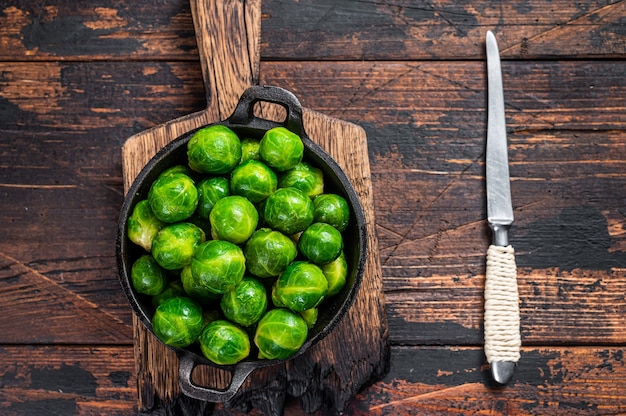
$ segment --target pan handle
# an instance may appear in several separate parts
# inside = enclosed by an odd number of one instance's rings
[[[305,135],[303,124],[303,112],[301,104],[295,95],[289,91],[280,87],[263,85],[264,86],[253,86],[244,91],[235,109],[228,120],[230,123],[247,125],[253,121],[260,124],[267,124],[268,129],[276,126],[276,122],[259,118],[254,115],[254,105],[258,102],[267,102],[279,105],[285,109],[287,114],[285,120],[281,124],[289,130],[301,136]]]
[[[199,386],[191,380],[192,373],[197,364],[193,354],[183,353],[179,353],[179,384],[181,389],[184,394],[192,398],[213,403],[220,403],[229,401],[238,391],[248,376],[257,366],[251,362],[242,362],[236,365],[234,369],[229,387],[223,390]]]

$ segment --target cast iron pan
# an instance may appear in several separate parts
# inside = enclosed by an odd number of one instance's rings
[[[265,131],[274,127],[283,126],[300,136],[305,144],[304,159],[320,168],[324,172],[326,193],[336,193],[346,198],[351,207],[350,224],[344,233],[344,249],[349,268],[349,275],[344,289],[338,294],[322,303],[316,325],[310,330],[308,339],[300,350],[291,359],[307,351],[332,331],[351,305],[359,288],[363,274],[367,253],[366,225],[362,207],[355,191],[344,172],[329,154],[307,137],[303,125],[301,104],[293,94],[283,88],[267,86],[252,86],[244,92],[231,116],[217,123],[229,127],[241,137],[261,138]],[[118,227],[117,256],[120,282],[135,313],[150,332],[154,335],[150,320],[154,312],[150,298],[134,292],[130,278],[131,265],[145,251],[128,240],[126,223],[136,203],[146,198],[151,184],[165,169],[175,165],[187,164],[186,145],[197,128],[175,139],[160,150],[139,173],[129,190],[121,210]],[[260,360],[255,358],[257,353],[252,342],[252,348],[249,358],[231,366],[217,365],[205,358],[196,344],[185,348],[171,347],[179,356],[179,375],[180,387],[186,395],[196,399],[212,402],[224,402],[230,400],[237,392],[249,374],[256,369],[277,364],[285,360]],[[229,388],[222,390],[197,385],[191,381],[192,370],[198,365],[207,365],[224,369],[233,373]],[[286,118],[282,123],[260,118],[254,115],[254,105],[259,102],[267,102],[281,105],[286,111]]]

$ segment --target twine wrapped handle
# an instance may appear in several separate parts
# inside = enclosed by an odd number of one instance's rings
[[[489,363],[498,362],[518,362],[520,358],[520,348],[521,344],[520,329],[519,299],[517,283],[517,274],[514,249],[511,245],[503,246],[491,245],[488,250],[485,288],[484,345],[485,354]]]

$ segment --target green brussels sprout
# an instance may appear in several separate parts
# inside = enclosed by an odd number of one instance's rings
[[[186,265],[181,272],[181,280],[184,291],[187,295],[201,304],[211,304],[219,299],[219,295],[213,292],[205,286],[200,283],[197,279],[195,279],[191,271],[191,265]]]
[[[261,159],[266,162],[269,166],[277,171],[282,172],[293,168],[302,160],[304,148],[301,138],[296,134],[283,127],[275,127],[265,132],[260,142],[259,152]]]
[[[152,304],[155,309],[161,304],[165,302],[165,301],[174,297],[185,297],[186,295],[184,289],[180,280],[175,280],[170,282],[164,290],[159,294],[152,297]]]
[[[136,204],[131,215],[127,221],[127,231],[129,239],[134,243],[142,247],[147,251],[151,251],[152,241],[158,232],[165,224],[157,218],[150,207],[148,200],[142,200]]]
[[[324,189],[324,177],[321,170],[305,162],[299,163],[292,169],[283,173],[280,178],[278,184],[279,188],[293,187],[299,189],[307,195],[312,198],[323,193]]]
[[[244,276],[245,268],[245,258],[241,248],[230,242],[221,240],[209,240],[198,247],[191,261],[191,272],[194,279],[200,285],[217,294],[223,294],[233,289],[240,283]]]
[[[167,175],[158,177],[151,185],[148,195],[148,200],[151,208],[157,218],[168,223],[172,223],[187,219],[195,212],[198,202],[198,192],[193,180],[185,174],[179,173],[174,173]]]
[[[280,275],[276,282],[276,295],[280,302],[288,308],[295,312],[299,312],[316,307],[322,302],[328,289],[328,284],[322,271],[318,266],[308,262],[302,261],[296,261],[287,267],[284,272]]]
[[[245,197],[253,203],[258,203],[264,200],[276,190],[278,181],[275,172],[262,162],[255,160],[251,160],[243,162],[234,169],[231,175],[230,186],[232,194]]]
[[[301,232],[313,222],[314,208],[313,203],[309,197],[301,191],[295,188],[280,188],[273,194],[266,199],[263,209],[263,215],[264,219],[270,227],[288,235]]]
[[[241,162],[249,160],[260,160],[259,147],[260,149],[260,140],[250,138],[246,138],[241,141],[242,149],[242,155]]]
[[[199,200],[197,208],[197,212],[200,217],[208,220],[210,212],[217,201],[220,199],[230,195],[230,187],[229,182],[226,178],[220,177],[213,177],[211,178],[207,178],[200,181],[197,187],[198,188]]]
[[[209,218],[211,225],[211,234],[214,239],[225,240],[237,244],[245,242],[252,234],[256,228],[258,223],[258,212],[252,203],[244,197],[236,195],[232,195],[223,198],[217,201],[210,213]]]
[[[254,278],[244,277],[242,281],[232,290],[223,295],[220,304],[221,309],[225,317],[231,321],[241,325],[247,327],[257,322],[265,312],[267,307],[267,293],[264,285]]]
[[[206,238],[204,231],[196,225],[190,223],[182,222],[169,225],[160,230],[154,238],[152,246],[152,255],[160,266],[167,270],[175,270],[182,269],[185,265],[189,264],[196,249]]]
[[[241,142],[237,134],[227,127],[222,125],[213,125],[199,130],[194,133],[187,144],[187,149],[188,163],[192,170],[202,173],[219,174],[229,173],[232,169],[240,163],[242,153]]]
[[[216,320],[206,325],[199,339],[201,350],[204,356],[211,361],[219,365],[229,365],[234,364],[246,358],[250,352],[250,341],[246,332],[229,321],[223,320]]]
[[[297,254],[296,244],[288,237],[278,231],[273,230],[269,228],[261,228],[255,232],[246,243],[244,250],[244,254],[246,258],[246,267],[249,273],[262,278],[277,276],[296,258]]]
[[[192,300],[186,297],[175,297],[167,300],[158,306],[152,318],[152,325],[154,333],[166,344],[175,347],[185,347],[190,345],[196,341],[201,333],[203,326],[202,308]]]
[[[139,293],[153,296],[161,293],[165,288],[168,282],[167,273],[158,264],[152,256],[146,254],[138,258],[133,264],[131,270],[131,279],[134,289]]]
[[[342,196],[334,194],[323,194],[318,196],[313,200],[315,208],[314,213],[314,221],[326,223],[331,225],[338,229],[340,232],[344,232],[349,223],[350,215],[350,209],[347,201]]]
[[[340,255],[332,262],[320,266],[320,267],[326,278],[328,283],[328,290],[326,294],[326,298],[332,296],[338,293],[345,286],[348,273],[348,265],[343,250]]]
[[[306,310],[299,313],[303,318],[306,322],[309,329],[313,328],[313,327],[317,321],[319,313],[319,312],[318,308],[313,308]]]
[[[334,226],[324,223],[318,222],[312,224],[303,231],[298,241],[298,248],[302,254],[312,262],[318,264],[325,264],[337,259],[343,248],[343,239],[341,234]]]
[[[297,352],[302,346],[306,340],[308,335],[308,327],[306,321],[298,314],[284,308],[270,310],[262,317],[257,326],[254,338],[254,342],[259,350],[259,358],[274,359],[287,359]]]

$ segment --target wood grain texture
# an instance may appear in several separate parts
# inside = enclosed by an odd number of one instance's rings
[[[474,59],[481,57],[473,49],[482,43],[486,30],[494,30],[498,35],[504,57],[517,59],[570,57],[603,57],[624,58],[626,51],[623,29],[624,2],[617,0],[599,0],[577,3],[562,0],[549,2],[535,0],[517,4],[503,4],[489,0],[477,2],[438,1],[418,6],[409,0],[363,2],[359,1],[301,0],[272,0],[263,3],[263,58],[269,60],[391,60]],[[41,5],[10,0],[3,3],[0,16],[0,36],[3,41],[0,60],[53,60],[58,59],[93,60],[196,60],[197,54],[189,3],[183,0],[129,2],[125,1],[93,0],[72,4],[57,0]]]
[[[625,412],[626,370],[622,347],[549,347],[523,348],[521,361],[512,384],[506,388],[497,388],[492,384],[480,348],[398,346],[391,349],[391,369],[384,379],[359,393],[344,412],[349,415],[434,414],[449,415],[476,413],[496,414],[613,415]],[[124,347],[20,346],[10,347],[4,346],[0,358],[0,408],[3,415],[14,416],[41,414],[70,415],[76,414],[137,415],[135,361],[132,348]],[[244,413],[218,405],[211,414],[219,416],[248,414],[254,416],[264,414],[257,408]],[[286,403],[285,414],[300,416],[305,414],[298,400]],[[181,400],[176,409],[181,415],[199,408]],[[191,414],[202,415],[206,408]],[[324,412],[313,412],[317,416],[322,416]]]
[[[114,416],[136,415],[136,388],[135,367],[131,349],[125,346],[93,347],[45,345],[47,346],[3,346],[0,355],[0,412],[7,416],[38,415],[89,415],[104,414]]]
[[[626,225],[625,165],[624,1],[443,2],[416,5],[407,1],[265,0],[262,5],[260,82],[292,89],[308,109],[361,126],[365,130],[391,350],[391,368],[385,379],[362,391],[348,406],[345,414],[625,414],[624,382]],[[128,137],[171,120],[206,110],[212,99],[207,99],[189,4],[186,0],[42,2],[6,0],[0,6],[0,309],[7,319],[0,319],[0,413],[9,415],[58,414],[136,415],[138,411],[131,311],[117,281],[113,241],[123,190],[121,147]],[[485,251],[489,241],[484,202],[484,130],[486,125],[483,32],[495,30],[504,56],[505,94],[516,219],[512,240],[518,250],[524,347],[514,383],[500,390],[490,383],[481,348],[482,284]],[[210,408],[179,398],[172,409],[179,414],[201,414]],[[286,414],[302,415],[302,399],[286,399]],[[141,394],[147,406],[159,407],[150,385]],[[199,368],[195,377],[202,383],[214,376]],[[242,414],[218,405],[213,414]],[[248,414],[261,415],[260,403]],[[282,385],[269,383],[277,395]]]
[[[586,3],[529,1],[521,3],[505,3],[490,1],[438,1],[421,4],[408,0],[363,2],[357,1],[308,0],[300,1],[283,0],[268,3],[265,12],[268,16],[264,46],[266,59],[308,60],[312,58],[324,60],[383,60],[476,59],[481,57],[476,47],[482,45],[487,30],[495,30],[502,55],[506,58],[538,58],[566,56],[590,57],[611,55],[622,58],[626,53],[622,26],[626,5],[621,1],[594,1]]]

